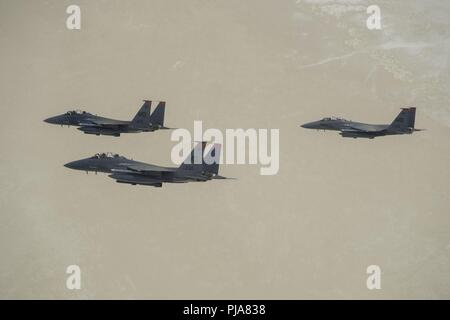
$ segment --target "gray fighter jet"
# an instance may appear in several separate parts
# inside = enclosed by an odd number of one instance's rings
[[[130,121],[124,121],[106,118],[95,115],[88,112],[79,110],[69,111],[64,114],[48,118],[44,120],[47,123],[59,125],[78,126],[78,129],[86,134],[106,135],[119,137],[121,133],[128,133],[151,132],[160,129],[171,129],[164,126],[165,102],[161,101],[151,115],[150,112],[152,101],[144,100],[144,103],[134,118]]]
[[[221,144],[214,144],[208,152],[206,156],[203,155],[205,148],[207,142],[203,142],[196,145],[184,162],[177,168],[171,168],[158,166],[132,160],[116,154],[108,153],[97,154],[92,157],[75,161],[65,164],[64,166],[71,169],[86,171],[109,173],[109,177],[113,178],[119,183],[125,183],[135,185],[144,185],[158,187],[162,187],[163,183],[203,182],[214,179],[229,179],[218,175]]]
[[[321,120],[304,124],[300,126],[307,129],[330,130],[340,131],[340,135],[343,137],[362,138],[367,138],[372,139],[379,136],[405,134],[411,134],[416,131],[420,131],[424,129],[414,129],[416,108],[412,107],[410,108],[402,108],[402,110],[391,124],[377,125],[355,122],[340,118],[332,117],[324,118]]]

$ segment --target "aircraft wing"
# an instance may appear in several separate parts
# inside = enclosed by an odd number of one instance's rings
[[[368,134],[373,133],[371,134],[378,132],[376,131],[371,131],[355,129],[350,129],[351,128],[347,129],[342,129],[340,130],[341,134]]]
[[[368,138],[372,139],[378,136],[384,135],[383,130],[366,130],[352,129],[348,128],[350,129],[341,129],[339,134],[343,137],[362,138]]]
[[[123,121],[105,118],[101,118],[100,117],[96,118],[88,118],[84,119],[82,123],[79,124],[80,126],[85,127],[117,127],[124,126],[130,124],[126,121]]]
[[[163,172],[171,172],[175,171],[175,169],[158,166],[144,163],[137,163],[135,164],[130,164],[126,166],[126,169],[134,173],[149,174],[155,174]]]
[[[200,181],[207,181],[208,179],[207,177],[199,175],[183,175],[183,178],[195,180]]]
[[[369,134],[372,133],[372,134],[380,132],[386,129],[387,126],[383,125],[372,125],[360,123],[353,123],[340,130],[343,133],[357,134],[358,133],[365,133]]]

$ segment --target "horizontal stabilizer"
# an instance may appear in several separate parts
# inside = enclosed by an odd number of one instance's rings
[[[237,178],[227,177],[222,176],[218,175],[216,175],[211,178],[213,179],[224,179],[233,180],[237,180]]]

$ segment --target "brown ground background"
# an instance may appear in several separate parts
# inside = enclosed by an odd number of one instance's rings
[[[0,164],[0,298],[264,298],[269,299],[334,298],[450,298],[450,203],[449,12],[448,2],[436,1],[375,1],[382,8],[382,31],[369,31],[365,26],[367,1],[269,1],[243,0],[211,1],[77,1],[82,11],[82,30],[70,31],[65,28],[66,8],[72,1],[1,1],[0,6],[0,102],[1,113]],[[118,119],[131,119],[144,98],[167,101],[166,120],[167,126],[192,128],[194,119],[203,120],[205,128],[280,128],[280,173],[275,176],[259,176],[259,166],[221,166],[221,174],[239,179],[186,185],[165,185],[160,189],[117,184],[105,175],[89,175],[64,168],[63,163],[108,150],[155,164],[170,165],[170,132],[106,137],[87,136],[75,130],[44,124],[42,119],[77,107]],[[338,134],[304,130],[297,125],[332,114],[371,123],[390,123],[402,106],[418,107],[416,126],[428,130],[409,136],[394,136],[371,140],[342,139]],[[82,269],[82,290],[72,291],[65,289],[66,266],[77,263]],[[369,291],[366,287],[366,266],[377,263],[382,268],[382,290]]]

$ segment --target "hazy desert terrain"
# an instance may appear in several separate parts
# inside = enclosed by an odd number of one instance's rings
[[[450,1],[291,0],[75,1],[81,8],[82,30],[66,29],[66,8],[73,1],[0,1],[0,298],[107,298],[302,299],[450,298]],[[170,141],[170,131],[112,137],[84,135],[74,128],[63,128],[43,123],[43,119],[76,108],[127,121],[135,114],[143,99],[167,100],[166,125],[192,129],[194,120],[202,120],[205,128],[280,128],[280,172],[275,176],[261,176],[257,165],[223,165],[219,173],[239,180],[184,184],[165,184],[161,189],[118,184],[103,174],[93,175],[66,169],[62,164],[108,150],[145,162],[171,166],[170,152],[175,143]],[[336,133],[301,129],[299,124],[333,115],[370,123],[390,123],[402,107],[417,106],[416,127],[427,130],[410,135],[382,137],[372,140],[342,138]],[[66,290],[66,266],[78,264],[82,271],[82,290]],[[366,29],[366,7],[372,3],[381,7],[382,30]],[[366,268],[374,263],[382,269],[381,291],[366,289]]]

